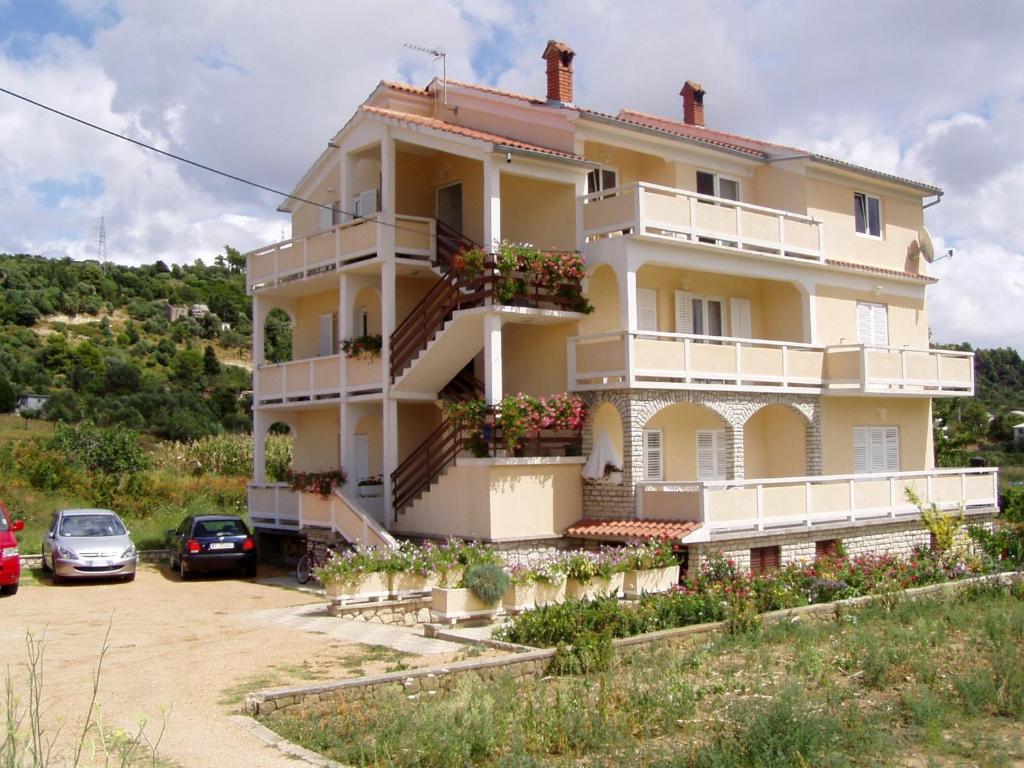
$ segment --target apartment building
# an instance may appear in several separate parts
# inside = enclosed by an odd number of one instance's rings
[[[424,88],[382,81],[334,136],[280,208],[292,216],[293,239],[248,253],[247,279],[254,311],[254,431],[256,463],[249,499],[252,523],[266,531],[330,530],[352,542],[385,545],[396,536],[477,538],[519,547],[668,535],[698,555],[709,548],[727,550],[756,568],[835,547],[898,551],[929,542],[907,488],[923,500],[985,520],[997,510],[995,470],[934,468],[931,428],[931,399],[973,394],[972,354],[929,349],[927,292],[932,254],[923,211],[942,197],[939,188],[814,153],[714,130],[705,124],[705,90],[691,80],[682,85],[678,115],[662,117],[624,109],[609,115],[574,104],[574,52],[552,40],[545,49],[546,98],[437,78]],[[519,393],[538,398],[566,392],[586,401],[590,418],[577,434],[558,424],[515,445],[501,443],[496,413],[505,397]],[[267,481],[263,455],[264,437],[275,422],[291,428],[296,471],[346,470],[348,482],[326,498]],[[586,259],[581,281],[565,268],[546,282],[498,259],[502,243],[531,243],[557,267]],[[292,361],[265,361],[264,326],[271,311],[285,311],[293,326]],[[445,403],[483,401],[480,431],[446,417]],[[596,452],[605,466],[584,476],[583,467]],[[485,255],[467,270],[465,253]]]

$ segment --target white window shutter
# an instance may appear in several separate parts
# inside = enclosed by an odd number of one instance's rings
[[[638,330],[645,331],[658,331],[657,303],[657,291],[654,289],[637,289],[637,312]]]
[[[876,304],[872,306],[873,344],[877,346],[887,347],[889,344],[888,338],[887,305]]]
[[[716,479],[722,480],[726,479],[726,447],[725,434],[724,430],[716,430],[715,435],[717,442],[716,454],[717,464],[715,469]]]
[[[731,325],[730,332],[731,337],[748,338],[752,338],[751,307],[751,303],[749,299],[732,297],[730,300]]]
[[[724,480],[726,459],[725,450],[725,437],[723,428],[718,430],[697,430],[697,479],[703,481]]]
[[[868,440],[866,427],[853,427],[853,455],[854,473],[859,474],[863,474],[868,472]]]
[[[870,303],[858,302],[857,307],[857,317],[858,339],[861,344],[873,344],[872,333],[872,312]]]
[[[873,473],[880,473],[886,471],[885,458],[886,453],[885,448],[885,433],[883,428],[870,428],[868,434],[869,458],[869,471]]]
[[[320,230],[325,230],[330,229],[332,225],[333,211],[330,207],[319,207]]]
[[[900,469],[898,427],[892,426],[880,428],[884,431],[885,471],[890,472],[898,472]]]
[[[663,464],[663,443],[661,430],[644,430],[643,434],[644,442],[644,479],[648,481],[659,481],[663,480],[664,469]]]
[[[328,313],[320,315],[319,324],[319,356],[329,356],[334,354],[333,346],[334,340],[334,331],[335,323],[333,313]]]
[[[679,333],[692,334],[694,326],[693,321],[693,310],[692,293],[681,291],[675,291],[675,332]]]

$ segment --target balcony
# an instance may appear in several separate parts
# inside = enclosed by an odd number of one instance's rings
[[[261,365],[255,370],[254,397],[256,405],[310,401],[339,398],[341,394],[341,354],[275,364]]]
[[[247,289],[250,293],[294,281],[305,279],[376,254],[383,239],[381,230],[388,225],[378,215],[368,218],[360,218],[302,238],[294,238],[247,253]],[[401,215],[396,217],[395,238],[395,254],[412,258],[434,259],[435,223],[433,219]]]
[[[915,491],[925,505],[935,504],[940,510],[956,510],[962,506],[967,514],[993,511],[997,505],[997,469],[941,469],[883,474],[838,475],[732,481],[683,482],[644,482],[637,485],[637,514],[640,519],[701,522],[702,526],[693,536],[692,542],[707,541],[722,535],[812,528],[828,525],[846,525],[862,522],[880,522],[918,518],[921,512],[905,498],[908,489]]]
[[[963,396],[973,394],[973,353],[850,345],[826,347],[794,342],[644,331],[618,331],[571,338],[567,341],[569,390],[578,391],[636,387],[658,388],[819,393],[839,395],[871,394],[921,396]]]
[[[826,354],[827,387],[831,394],[840,394],[850,391],[860,394],[948,396],[971,396],[974,392],[973,353],[943,350],[847,345],[828,347]]]
[[[682,190],[640,182],[580,197],[585,241],[625,234],[631,234],[677,241],[700,242],[752,253],[817,261],[824,260],[824,228],[822,222],[812,217]]]

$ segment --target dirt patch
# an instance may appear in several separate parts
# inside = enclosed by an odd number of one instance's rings
[[[56,741],[66,756],[84,721],[103,638],[110,625],[110,640],[98,691],[102,726],[137,731],[139,718],[147,718],[147,730],[155,737],[165,716],[168,724],[157,754],[182,766],[295,768],[297,763],[229,721],[250,690],[444,663],[475,653],[471,648],[455,648],[449,653],[417,656],[383,647],[344,642],[294,626],[253,620],[261,612],[318,602],[313,595],[243,580],[219,577],[183,582],[165,569],[142,567],[134,583],[85,583],[54,587],[45,579],[37,583],[27,582],[17,596],[0,600],[0,668],[9,668],[21,697],[25,698],[26,633],[44,638],[45,719],[51,735],[63,724]]]

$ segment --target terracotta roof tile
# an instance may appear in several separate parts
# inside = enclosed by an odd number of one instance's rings
[[[707,128],[623,108],[617,116],[624,121],[655,128],[679,135],[764,158],[776,153],[798,154],[801,150]]]
[[[826,259],[825,263],[831,266],[889,276],[904,278],[908,278],[930,283],[937,283],[938,279],[930,276],[909,272],[884,268],[861,264],[830,259]]]
[[[546,100],[530,96],[483,85],[456,80],[449,78],[447,81],[449,85],[452,85],[516,99],[539,105],[546,105]]]
[[[382,80],[381,84],[388,88],[416,95],[429,95],[429,91],[423,88],[404,83],[394,81]]]
[[[583,157],[567,152],[525,142],[519,140],[469,128],[446,122],[436,118],[417,115],[383,108],[364,105],[360,109],[367,113],[465,137],[509,147],[579,161],[584,161]]]
[[[623,541],[661,538],[679,541],[700,528],[702,523],[685,521],[635,520],[611,520],[583,519],[566,529],[565,535],[579,538],[612,541]]]

